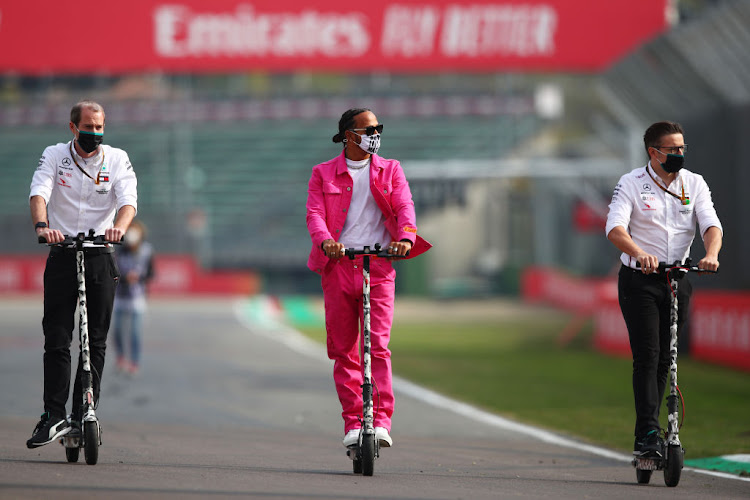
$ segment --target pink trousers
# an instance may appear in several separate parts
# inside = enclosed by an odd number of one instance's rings
[[[352,260],[344,258],[330,262],[324,271],[322,278],[322,286],[324,294],[328,357],[334,361],[333,375],[338,396],[341,403],[345,432],[361,427],[363,368],[361,364],[360,342],[363,325],[362,290],[363,284],[362,257]],[[395,293],[395,270],[387,259],[371,259],[370,269],[371,295],[371,365],[373,386],[374,426],[390,430],[394,404],[392,384],[391,353],[388,347],[393,317]]]

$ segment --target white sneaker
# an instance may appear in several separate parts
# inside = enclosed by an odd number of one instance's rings
[[[344,446],[348,448],[348,447],[353,446],[357,444],[359,440],[360,430],[358,427],[357,429],[353,429],[348,432],[345,436],[342,442]]]
[[[392,439],[387,429],[383,427],[375,427],[375,436],[379,443],[380,447],[391,447],[393,443]]]

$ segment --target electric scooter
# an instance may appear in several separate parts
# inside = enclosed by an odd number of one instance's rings
[[[67,462],[78,462],[80,449],[84,449],[86,464],[95,465],[98,460],[98,449],[101,444],[101,428],[95,413],[96,404],[94,400],[93,381],[90,359],[85,273],[84,242],[89,242],[96,246],[103,246],[107,244],[117,244],[104,239],[104,235],[94,235],[94,229],[90,229],[88,235],[82,232],[75,236],[64,235],[64,241],[47,245],[51,246],[55,245],[70,248],[76,248],[78,295],[80,357],[82,365],[81,380],[83,397],[81,403],[82,417],[81,428],[75,428],[60,439],[60,443],[65,447]],[[46,239],[40,236],[39,243],[47,243]],[[68,415],[68,424],[72,425],[71,417]]]
[[[680,278],[689,272],[714,273],[719,272],[699,268],[690,264],[690,259],[687,259],[684,265],[677,261],[673,264],[659,262],[657,272],[665,274],[671,290],[670,305],[670,392],[667,398],[668,422],[668,428],[665,432],[665,437],[661,444],[661,450],[657,452],[646,452],[633,458],[632,464],[636,470],[637,482],[641,484],[649,483],[653,470],[663,470],[665,484],[669,487],[674,487],[678,485],[683,467],[684,455],[684,450],[679,439],[678,432],[683,423],[679,423],[678,400],[682,401],[684,419],[684,402],[677,383],[678,312],[679,308],[677,294]]]
[[[374,473],[374,460],[379,457],[379,442],[375,438],[373,403],[373,387],[371,373],[371,340],[370,317],[371,308],[370,303],[370,258],[399,258],[388,253],[377,243],[372,249],[367,245],[362,250],[345,249],[345,255],[352,260],[358,255],[362,255],[363,283],[363,340],[362,344],[363,382],[362,388],[363,410],[362,425],[359,438],[357,443],[348,447],[347,455],[353,462],[353,472],[371,477]]]

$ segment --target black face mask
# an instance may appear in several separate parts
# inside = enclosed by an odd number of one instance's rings
[[[665,163],[660,162],[661,167],[668,173],[675,173],[679,171],[683,167],[685,158],[684,155],[667,154],[667,159]]]
[[[88,132],[79,130],[79,135],[77,141],[82,150],[88,153],[95,151],[103,141],[103,134],[99,133]]]

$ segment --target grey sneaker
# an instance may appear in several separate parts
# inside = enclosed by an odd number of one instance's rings
[[[45,412],[41,417],[32,434],[32,436],[26,443],[28,448],[31,449],[45,445],[67,434],[72,429],[65,418],[55,417],[51,416],[49,412]]]

